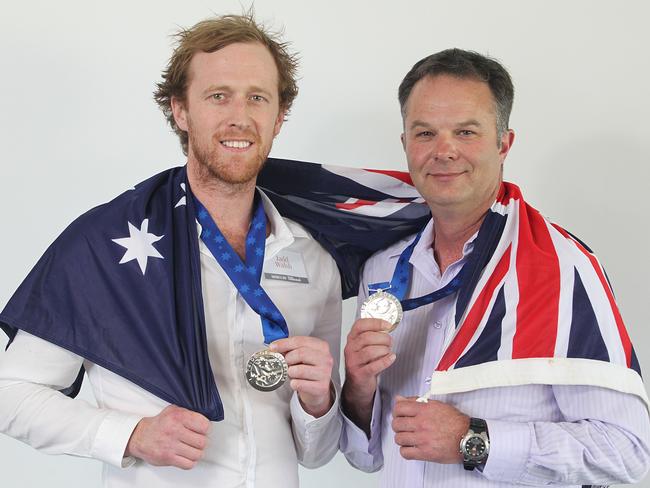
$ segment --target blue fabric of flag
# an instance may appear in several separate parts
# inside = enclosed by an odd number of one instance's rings
[[[66,349],[120,375],[170,403],[190,408],[214,420],[223,420],[223,410],[207,355],[204,311],[201,290],[197,234],[191,198],[185,198],[187,205],[176,206],[185,196],[182,185],[187,188],[185,168],[177,168],[152,177],[108,203],[92,209],[73,222],[49,248],[21,285],[0,315],[0,323],[11,339],[21,329]],[[119,265],[126,249],[112,241],[129,235],[129,223],[139,229],[147,218],[149,232],[162,237],[152,245],[164,258],[148,258],[144,274],[135,259]],[[75,395],[80,385],[79,381],[68,393]]]

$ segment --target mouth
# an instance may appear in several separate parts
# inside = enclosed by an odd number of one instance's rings
[[[248,140],[220,140],[220,144],[230,150],[240,151],[244,151],[253,145],[253,142]]]
[[[463,171],[459,172],[446,172],[430,173],[430,176],[438,180],[443,181],[449,181],[461,176],[466,173]]]

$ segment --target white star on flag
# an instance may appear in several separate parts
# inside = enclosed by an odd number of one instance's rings
[[[157,236],[148,232],[148,219],[143,219],[140,230],[128,221],[130,237],[126,237],[117,239],[112,239],[112,241],[127,249],[127,250],[118,264],[123,264],[136,259],[144,276],[148,260],[148,257],[152,257],[164,259],[164,257],[151,245],[165,236]]]
[[[186,197],[184,194],[179,200],[175,206],[175,208],[178,208],[179,206],[186,205]],[[182,188],[183,192],[186,192],[185,185],[184,183],[181,183],[180,186]]]

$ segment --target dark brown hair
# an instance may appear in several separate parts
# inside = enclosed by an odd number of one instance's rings
[[[497,133],[498,139],[508,130],[509,118],[512,108],[514,96],[514,89],[512,81],[506,69],[496,60],[478,53],[455,48],[445,50],[431,55],[417,62],[404,78],[399,87],[398,96],[402,115],[405,116],[405,107],[411,92],[416,83],[423,78],[429,76],[448,75],[463,79],[472,79],[487,83],[495,101]]]

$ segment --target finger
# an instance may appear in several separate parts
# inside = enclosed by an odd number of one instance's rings
[[[301,364],[325,368],[333,368],[333,358],[328,348],[325,350],[318,350],[305,347],[299,348],[288,352],[285,356],[285,360],[289,366],[299,364]]]
[[[299,379],[313,381],[318,381],[329,380],[331,377],[331,368],[323,368],[307,365],[295,365],[288,368],[288,376],[292,379]]]
[[[390,350],[392,346],[392,338],[387,334],[379,332],[367,332],[359,336],[355,340],[349,341],[344,348],[344,354],[347,359],[357,354],[361,353],[364,349],[376,347],[384,348]]]
[[[398,433],[399,432],[416,432],[416,424],[414,421],[414,417],[394,417],[391,426],[394,432]]]
[[[290,379],[290,385],[293,390],[310,395],[319,396],[323,396],[330,393],[330,380],[318,380],[318,381],[302,379]]]
[[[396,359],[396,355],[393,353],[391,353],[367,364],[361,367],[357,368],[358,372],[358,376],[364,375],[365,376],[372,377],[378,375],[392,365]]]
[[[348,365],[362,366],[377,360],[391,354],[391,350],[389,346],[379,345],[377,346],[367,346],[360,350],[355,352],[350,352],[346,353],[345,358]]]
[[[175,449],[175,455],[187,459],[191,461],[198,461],[203,455],[203,450],[201,450],[181,442],[179,442]]]
[[[416,435],[413,433],[408,432],[404,433],[396,433],[394,437],[395,443],[403,447],[414,447],[417,445],[416,440]]]
[[[181,420],[182,425],[188,429],[197,433],[204,435],[208,433],[211,427],[211,422],[204,416],[196,412],[186,410]]]
[[[293,336],[286,338],[276,340],[269,345],[269,349],[272,351],[284,354],[295,349],[306,347],[313,349],[324,351],[329,351],[329,346],[327,342],[319,338],[307,336]]]
[[[384,320],[371,318],[366,318],[364,319],[358,319],[353,325],[348,335],[348,341],[355,338],[365,332],[370,331],[378,332],[382,331],[385,332],[391,329],[392,325]]]
[[[189,470],[195,467],[198,461],[188,459],[182,456],[177,455],[174,456],[170,465],[186,470]]]
[[[436,407],[436,402],[420,403],[410,398],[397,397],[393,408],[393,417],[413,417],[426,409],[434,410]]]
[[[204,450],[207,445],[207,436],[195,432],[188,429],[185,429],[179,437],[179,440],[183,443],[200,450]]]
[[[405,447],[400,447],[400,454],[404,459],[411,460],[426,460],[423,454],[419,448],[410,446]]]

